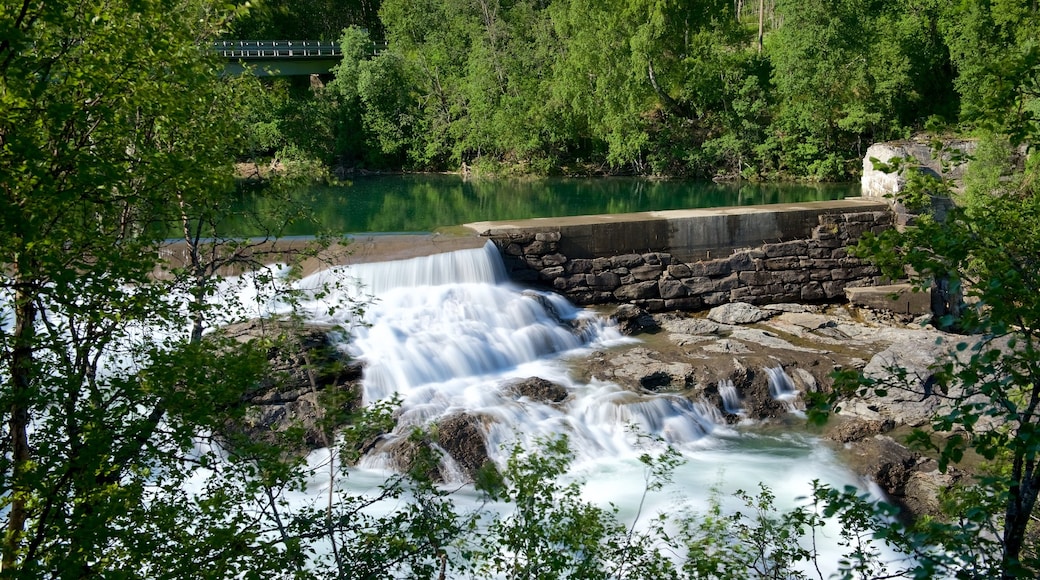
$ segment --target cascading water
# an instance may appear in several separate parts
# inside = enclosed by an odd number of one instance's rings
[[[490,458],[503,465],[507,448],[518,442],[527,448],[543,438],[566,434],[576,456],[571,475],[583,479],[586,499],[619,506],[619,517],[635,517],[647,476],[639,460],[641,433],[658,438],[681,450],[687,462],[674,473],[683,505],[704,510],[713,488],[725,495],[737,489],[753,489],[765,481],[776,495],[778,507],[784,509],[810,494],[813,480],[839,487],[859,484],[858,479],[812,436],[794,433],[771,435],[735,431],[725,425],[720,411],[676,395],[632,392],[604,380],[577,381],[568,373],[567,358],[631,342],[590,312],[576,308],[558,295],[522,289],[508,282],[497,249],[490,243],[483,248],[395,262],[344,267],[304,280],[304,287],[321,288],[330,275],[353,279],[358,287],[344,288],[306,304],[316,321],[344,325],[352,335],[341,346],[365,365],[364,398],[367,404],[393,396],[400,398],[397,437],[408,434],[413,426],[431,426],[458,413],[478,417]],[[534,376],[562,386],[567,394],[562,401],[542,401],[519,395],[509,386]],[[767,369],[773,397],[792,402],[797,393],[791,380],[780,367]],[[369,454],[356,469],[360,472],[385,471],[391,463],[385,447]],[[727,413],[740,413],[740,401],[732,382],[718,385]],[[646,503],[642,511],[675,509],[677,498],[673,495]],[[347,305],[350,297],[375,296],[359,318]],[[442,473],[462,475],[449,461]]]
[[[364,365],[364,399],[367,404],[393,396],[400,398],[399,432],[407,434],[413,426],[426,426],[460,412],[481,418],[491,458],[501,461],[500,446],[519,440],[530,444],[534,438],[567,434],[580,459],[593,460],[603,455],[632,452],[633,429],[679,445],[695,442],[717,428],[717,413],[677,396],[630,393],[608,383],[579,384],[568,376],[564,358],[592,347],[606,347],[626,341],[614,328],[587,311],[577,309],[559,295],[521,289],[508,283],[496,248],[490,243],[483,248],[393,262],[347,267],[337,273],[355,281],[360,290],[378,298],[366,308],[362,322],[321,308],[318,318],[352,326],[352,333],[344,348]],[[515,396],[508,386],[531,376],[549,380],[566,388],[569,397],[560,405]],[[363,465],[384,468],[385,456],[370,454]]]
[[[769,387],[771,396],[776,400],[782,402],[790,412],[797,412],[797,408],[795,402],[798,396],[798,392],[791,377],[786,373],[782,367],[778,366],[765,369],[768,376]]]
[[[732,380],[728,379],[724,379],[719,382],[717,387],[723,404],[724,410],[728,413],[735,415],[744,415],[745,413],[739,394]]]

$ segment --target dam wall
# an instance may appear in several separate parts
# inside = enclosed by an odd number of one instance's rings
[[[578,305],[587,305],[629,302],[651,311],[697,310],[730,302],[765,304],[789,302],[822,302],[845,298],[845,288],[887,284],[875,267],[851,255],[849,250],[865,232],[879,232],[892,226],[892,214],[885,200],[854,198],[836,201],[572,217],[472,223],[464,226],[493,241],[502,253],[511,277],[517,281],[543,285],[563,294]]]

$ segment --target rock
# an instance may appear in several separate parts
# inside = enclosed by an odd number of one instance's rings
[[[610,317],[618,323],[618,330],[625,335],[630,335],[642,332],[651,332],[659,329],[658,324],[653,317],[641,308],[633,304],[627,303],[618,306]]]
[[[719,353],[740,354],[750,353],[752,351],[742,342],[726,338],[717,340],[707,344],[702,347],[704,351]]]
[[[654,316],[659,327],[672,334],[692,335],[695,336],[714,335],[718,334],[721,329],[719,324],[704,318],[687,316],[671,313],[665,313]]]
[[[890,430],[894,427],[894,422],[890,420],[867,420],[858,418],[853,420],[844,421],[834,427],[826,436],[838,442],[846,443],[858,441],[881,434]]]
[[[761,321],[769,318],[771,314],[762,309],[747,303],[739,302],[735,302],[718,306],[710,310],[707,315],[708,319],[722,324],[735,325],[749,324]]]
[[[946,150],[940,159],[934,158],[930,141],[908,140],[875,144],[868,148],[864,157],[861,184],[862,195],[868,197],[881,197],[899,193],[906,182],[906,171],[915,171],[940,176],[946,171],[946,177],[956,179],[961,177],[966,166],[965,160],[970,158],[976,147],[975,141],[953,141],[945,143]],[[874,160],[890,165],[896,157],[902,159],[907,163],[901,171],[891,172],[875,169]],[[955,150],[958,154],[961,162],[954,164],[953,154]],[[948,172],[944,166],[948,166]]]
[[[640,347],[635,347],[603,361],[591,371],[600,378],[612,381],[625,388],[637,391],[643,389],[657,392],[662,391],[678,391],[686,389],[693,385],[693,368],[691,364],[680,362],[666,362],[659,360],[660,355],[651,349]]]
[[[922,457],[888,436],[878,435],[851,444],[849,448],[858,471],[875,481],[893,503],[903,508],[903,517],[911,521],[922,516],[942,517],[939,497],[941,492],[965,480],[967,476],[965,472],[951,467],[945,474],[939,471],[936,461]]]
[[[872,479],[888,494],[897,501],[904,497],[906,484],[913,469],[917,465],[919,456],[888,436],[879,435],[852,443],[849,449],[853,455],[859,471]]]
[[[451,457],[469,481],[473,481],[479,469],[490,460],[486,448],[486,438],[479,419],[471,414],[461,413],[446,418],[439,423],[437,429],[437,442]]]
[[[568,392],[565,387],[539,377],[533,377],[509,384],[505,387],[515,398],[525,397],[534,401],[548,404],[559,403],[563,402],[568,396]]]
[[[287,321],[269,320],[256,320],[220,328],[210,340],[228,338],[243,342],[259,339],[275,341],[266,354],[272,371],[255,390],[247,394],[243,401],[247,408],[243,417],[227,424],[227,434],[243,435],[253,441],[286,446],[289,451],[301,453],[330,444],[334,430],[342,422],[336,420],[336,415],[345,416],[360,407],[361,397],[361,365],[349,360],[331,338],[337,331],[336,327],[312,324],[302,325]],[[287,441],[286,435],[297,430],[301,435]]]
[[[883,393],[869,392],[842,405],[842,415],[874,420],[891,419],[896,423],[916,427],[927,425],[942,405],[940,397],[926,396],[924,384],[931,374],[930,368],[950,353],[951,345],[944,341],[936,341],[933,333],[909,334],[874,356],[863,369],[864,376],[870,378],[882,380],[896,372],[906,372],[908,380],[904,387],[890,386]]]

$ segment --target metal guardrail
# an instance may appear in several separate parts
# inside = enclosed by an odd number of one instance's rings
[[[231,60],[257,60],[298,58],[302,59],[339,57],[343,55],[340,43],[325,43],[317,41],[214,41],[213,50],[222,57]]]

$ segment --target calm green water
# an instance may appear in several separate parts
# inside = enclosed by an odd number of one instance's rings
[[[317,185],[299,193],[299,201],[311,206],[324,227],[337,234],[376,232],[428,232],[477,221],[638,212],[643,211],[832,200],[860,194],[858,184],[719,184],[708,182],[647,180],[638,178],[478,180],[466,180],[454,175],[396,175],[358,178],[344,186]],[[243,208],[264,202],[262,192],[243,192]],[[313,235],[311,228],[302,225],[288,231],[286,235]]]

